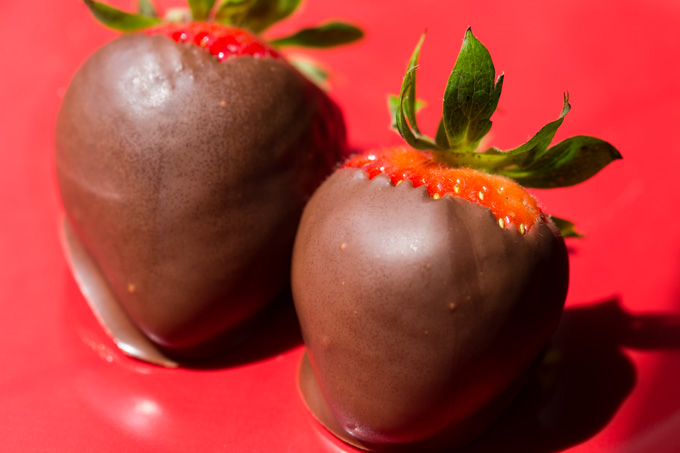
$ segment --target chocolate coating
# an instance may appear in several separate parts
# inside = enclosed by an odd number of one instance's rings
[[[303,205],[317,185],[331,172],[345,147],[344,127],[338,109],[320,90],[282,60],[239,57],[220,63],[203,49],[192,45],[180,45],[163,36],[129,35],[109,43],[94,54],[76,74],[66,94],[58,117],[56,133],[56,169],[59,188],[69,223],[94,260],[126,314],[142,332],[170,354],[192,356],[203,352],[204,346],[245,323],[287,286],[292,244]]]
[[[409,180],[395,187],[382,175],[371,180],[359,169],[341,169],[328,179],[317,191],[305,209],[297,235],[293,257],[292,276],[293,294],[307,350],[300,372],[300,389],[307,405],[322,424],[346,442],[368,450],[430,451],[459,446],[479,435],[510,402],[555,329],[562,310],[568,286],[568,259],[564,243],[552,223],[540,221],[523,236],[515,229],[501,229],[489,209],[449,195],[435,201],[423,186],[414,189]]]

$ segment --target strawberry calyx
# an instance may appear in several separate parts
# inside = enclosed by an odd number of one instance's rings
[[[407,143],[415,149],[432,151],[432,158],[443,166],[460,169],[472,169],[508,178],[525,187],[546,189],[571,186],[589,179],[614,160],[621,159],[620,153],[610,143],[590,136],[574,136],[550,146],[555,135],[571,108],[568,95],[564,94],[564,101],[560,117],[547,124],[525,143],[513,149],[505,151],[492,146],[482,150],[477,149],[492,126],[491,118],[498,104],[505,75],[495,76],[495,69],[489,52],[468,27],[459,54],[446,86],[443,103],[443,114],[434,138],[427,136],[421,132],[417,123],[417,110],[423,103],[416,98],[416,73],[419,55],[425,36],[421,37],[410,59],[399,96],[392,96],[388,98],[393,128],[397,130]],[[553,218],[565,236],[577,236],[572,223],[562,219]]]
[[[109,27],[119,31],[132,32],[148,29],[164,24],[180,23],[185,25],[204,22],[247,30],[253,34],[260,35],[276,23],[287,18],[297,10],[302,0],[188,0],[188,9],[175,8],[167,10],[165,16],[161,16],[151,0],[138,0],[138,12],[126,12],[95,0],[83,0],[97,20]],[[286,36],[265,40],[270,43],[270,48],[292,46],[325,48],[351,43],[363,38],[363,32],[356,26],[340,21],[332,21],[314,27],[306,28]],[[253,55],[263,52],[261,50],[244,53]],[[263,45],[264,39],[260,38],[259,44]]]
[[[515,227],[520,233],[525,234],[543,214],[535,199],[521,186],[509,178],[493,175],[470,168],[452,167],[437,160],[437,151],[420,151],[401,146],[358,155],[347,161],[342,168],[358,168],[364,170],[370,179],[382,174],[390,178],[391,183],[396,186],[407,180],[411,181],[413,187],[425,186],[432,199],[439,199],[447,195],[462,198],[490,209],[501,228]]]
[[[241,28],[206,22],[193,22],[188,24],[180,23],[163,24],[144,30],[145,34],[150,36],[159,35],[166,36],[181,44],[192,44],[206,49],[221,62],[231,58],[244,55],[249,55],[255,58],[280,58],[280,54],[275,49],[259,39],[252,33]]]
[[[351,43],[363,38],[363,31],[356,26],[340,21],[333,21],[300,30],[289,35],[270,39],[261,36],[269,27],[293,14],[299,7],[301,0],[188,0],[188,8],[169,8],[162,17],[151,0],[138,0],[138,12],[126,12],[94,0],[83,0],[97,20],[109,27],[122,32],[135,32],[144,31],[150,35],[165,35],[178,42],[195,44],[205,48],[221,62],[236,56],[248,55],[258,58],[272,57],[277,59],[281,56],[278,49],[289,46],[325,48]],[[288,62],[311,81],[324,88],[328,74],[314,61],[293,56]],[[242,32],[249,33],[248,38],[241,42]],[[209,30],[193,31],[205,27]],[[233,37],[228,36],[230,32],[234,33]],[[200,39],[196,38],[201,33]]]

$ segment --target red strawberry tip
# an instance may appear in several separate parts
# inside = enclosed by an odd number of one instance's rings
[[[280,54],[273,48],[262,41],[254,34],[242,28],[206,22],[192,22],[190,23],[177,23],[163,24],[144,30],[143,33],[150,36],[159,35],[166,36],[181,44],[192,44],[206,49],[221,62],[234,57],[249,55],[255,58],[281,58]]]

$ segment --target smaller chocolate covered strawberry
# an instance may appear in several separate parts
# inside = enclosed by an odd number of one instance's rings
[[[479,152],[476,147],[488,131],[501,91],[503,76],[497,78],[488,50],[468,30],[445,92],[443,115],[435,140],[422,135],[416,123],[415,72],[421,42],[417,45],[402,85],[401,95],[390,100],[395,126],[410,146],[378,150],[354,157],[322,184],[306,207],[299,227],[293,256],[292,289],[307,350],[301,366],[299,382],[304,400],[316,418],[331,432],[349,444],[371,451],[439,451],[460,446],[475,438],[492,423],[520,389],[559,322],[568,287],[568,255],[558,228],[523,186],[546,188],[574,185],[590,177],[621,155],[608,142],[580,135],[549,146],[569,107],[566,96],[561,116],[545,126],[525,144],[506,152],[493,147]],[[573,231],[569,222],[558,221],[565,231]]]
[[[346,155],[345,127],[341,111],[326,93],[289,63],[279,51],[282,45],[328,46],[350,42],[361,36],[359,29],[336,21],[274,40],[267,40],[260,33],[295,10],[300,0],[189,1],[190,10],[170,12],[168,21],[159,19],[149,1],[140,1],[140,14],[126,13],[96,1],[84,0],[96,17],[107,25],[130,32],[99,49],[77,72],[64,98],[56,127],[56,174],[65,212],[65,243],[76,279],[97,316],[122,350],[137,358],[173,367],[177,359],[188,360],[210,355],[241,337],[248,324],[287,287],[293,241],[302,208],[315,189]]]

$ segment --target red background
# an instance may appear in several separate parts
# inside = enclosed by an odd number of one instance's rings
[[[507,75],[499,109],[494,118],[492,144],[513,147],[560,114],[563,91],[569,90],[573,108],[556,139],[583,133],[609,140],[625,156],[592,180],[577,187],[536,193],[549,212],[574,220],[587,238],[570,242],[572,270],[571,285],[564,320],[554,342],[559,356],[483,439],[471,449],[476,452],[680,452],[677,433],[680,428],[680,234],[677,212],[680,200],[676,176],[680,158],[676,133],[680,95],[677,79],[680,44],[680,4],[675,0],[472,1],[398,0],[309,0],[301,13],[271,34],[343,16],[363,26],[368,34],[362,43],[333,51],[311,53],[334,72],[332,94],[345,110],[352,146],[365,148],[400,142],[388,128],[385,95],[397,91],[410,53],[424,28],[429,30],[421,57],[418,95],[431,105],[422,113],[423,128],[432,130],[438,117],[443,88],[468,25],[491,51],[497,71]],[[292,313],[287,310],[236,355],[205,369],[166,370],[129,359],[117,350],[93,318],[67,269],[58,240],[59,203],[53,173],[53,127],[62,94],[78,66],[97,48],[116,36],[95,24],[81,1],[8,1],[0,5],[1,56],[0,116],[0,451],[140,451],[331,452],[354,451],[327,436],[306,412],[296,393],[295,374],[303,350]],[[119,0],[113,4],[129,8],[133,1]]]

